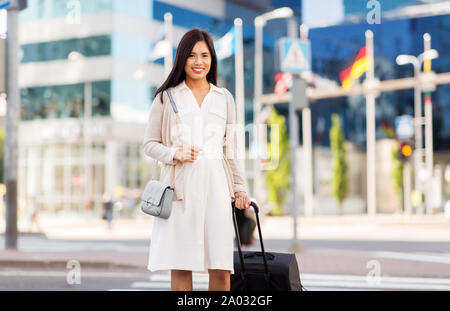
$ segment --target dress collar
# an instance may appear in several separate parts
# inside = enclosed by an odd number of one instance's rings
[[[186,83],[185,84],[185,80],[182,81],[182,82],[173,88],[174,93],[175,92],[178,92],[182,90],[190,90]],[[225,94],[222,88],[220,88],[215,85],[211,83],[209,83],[210,85],[210,91],[214,91],[224,95]]]

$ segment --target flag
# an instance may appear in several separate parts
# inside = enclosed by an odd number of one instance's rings
[[[218,59],[223,59],[231,56],[236,53],[235,52],[236,39],[234,38],[236,37],[235,32],[234,25],[224,36],[214,42],[214,46],[216,51],[216,55]]]
[[[342,85],[342,87],[346,89],[350,89],[352,86],[353,80],[358,79],[367,69],[367,65],[368,61],[366,53],[366,47],[363,47],[359,52],[353,64],[348,68],[344,70],[340,73],[340,78]]]
[[[278,73],[275,77],[276,84],[274,89],[274,93],[279,95],[285,93],[288,89],[292,87],[292,73],[288,72],[284,72],[286,73]]]
[[[4,1],[0,1],[0,10],[3,9],[5,9],[11,5],[10,1],[8,1],[2,0]]]

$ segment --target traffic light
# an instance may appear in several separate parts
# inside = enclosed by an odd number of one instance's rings
[[[400,141],[399,142],[399,159],[403,161],[407,161],[412,155],[414,147],[413,142],[412,140],[402,140]]]

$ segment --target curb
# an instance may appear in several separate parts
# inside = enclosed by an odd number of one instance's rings
[[[34,237],[47,238],[47,236],[45,232],[34,232],[20,231],[17,233],[18,237]],[[5,232],[0,232],[0,237],[5,237]]]
[[[62,260],[0,260],[0,266],[3,268],[31,268],[62,269],[70,269],[74,266],[68,264],[72,259],[66,260],[68,261]],[[80,261],[80,268],[103,269],[109,270],[107,269],[142,270],[146,270],[145,267],[136,265],[128,264],[121,264],[109,262],[101,261]]]

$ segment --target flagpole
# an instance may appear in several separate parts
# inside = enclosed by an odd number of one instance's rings
[[[265,196],[264,187],[261,158],[262,140],[262,130],[260,125],[261,121],[260,119],[261,111],[261,98],[263,91],[263,29],[265,21],[261,16],[257,16],[254,21],[255,33],[254,45],[255,49],[254,62],[254,87],[253,110],[253,125],[254,129],[253,146],[254,151],[253,172],[253,194],[255,198],[260,204],[264,204],[265,200]]]
[[[425,201],[426,205],[426,214],[433,214],[433,199],[432,195],[433,191],[432,187],[433,175],[433,135],[432,112],[432,106],[431,91],[427,90],[424,95],[425,125],[425,164],[427,173]],[[423,35],[424,43],[424,52],[425,52],[431,49],[431,38],[430,34],[426,33]],[[431,73],[431,59],[425,59],[424,62],[424,67],[423,69],[424,73]]]
[[[234,19],[235,33],[235,98],[237,109],[237,124],[241,125],[245,129],[245,114],[244,75],[243,52],[243,41],[242,20],[239,18]],[[245,173],[245,130],[243,132],[244,135],[238,135],[238,141],[239,161],[242,169]]]
[[[302,109],[303,142],[303,167],[305,176],[304,179],[304,216],[310,217],[314,215],[313,194],[313,171],[312,154],[313,150],[312,145],[312,133],[311,114],[311,110],[308,103],[308,105]],[[300,39],[304,41],[308,41],[308,27],[306,24],[302,24],[299,28],[300,32]]]
[[[366,40],[367,66],[365,85],[366,91],[366,137],[367,177],[367,209],[368,215],[372,216],[376,215],[376,158],[375,159],[376,151],[376,134],[375,111],[375,103],[376,93],[375,88],[378,80],[375,79],[374,72],[374,63],[373,40],[373,31],[367,30],[365,34]]]
[[[173,44],[172,31],[173,27],[172,26],[172,14],[170,13],[165,13],[164,16],[165,38],[165,39],[169,44],[169,51],[164,58],[164,67],[165,77],[167,77],[171,71],[172,70],[173,58],[172,48]]]

